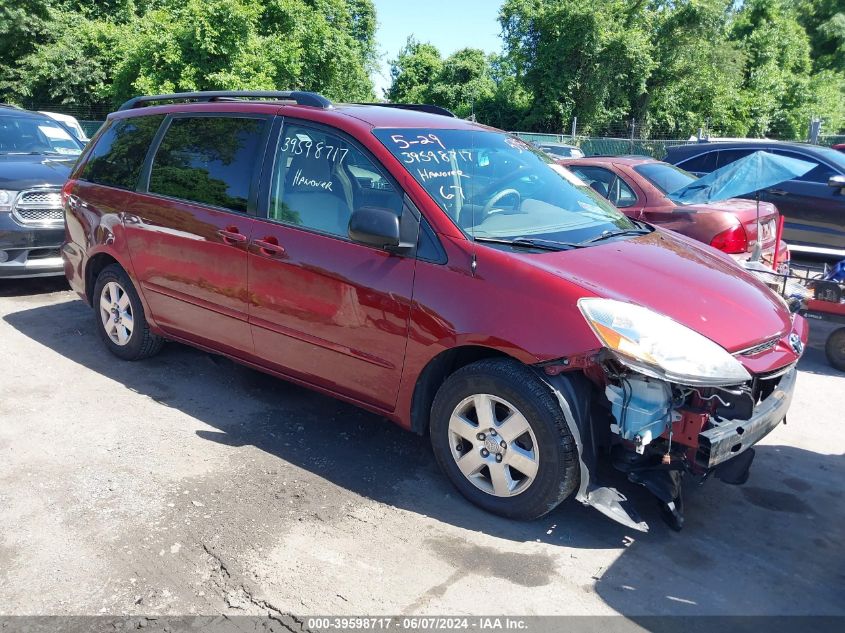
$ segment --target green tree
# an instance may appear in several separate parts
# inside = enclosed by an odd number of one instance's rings
[[[48,0],[0,0],[0,79],[7,75],[21,59],[35,50],[37,44],[47,31],[47,23],[50,17]]]
[[[838,70],[845,70],[845,2],[841,0],[799,0],[798,9],[799,19],[810,37],[811,51],[815,66],[819,69]]]
[[[841,126],[843,119],[843,76],[830,73],[813,77],[810,39],[805,28],[801,25],[795,3],[790,0],[747,0],[738,13],[732,31],[732,37],[740,46],[745,56],[743,91],[746,101],[752,135],[773,135],[785,138],[806,138],[809,119],[813,116],[821,116],[835,127]]]
[[[671,2],[667,0],[653,3],[645,19],[651,33],[650,53],[654,61],[653,68],[646,78],[643,92],[632,95],[632,115],[640,124],[641,135],[648,136],[654,128],[663,134],[684,137],[704,125],[719,135],[743,135],[747,128],[746,105],[741,93],[744,57],[740,47],[727,38],[733,0],[697,0],[690,2]]]
[[[0,89],[11,95],[13,100],[41,105],[51,104],[87,107],[108,101],[111,89],[112,69],[116,59],[113,53],[120,49],[120,30],[110,22],[92,20],[77,12],[63,12],[51,10],[49,31],[57,33],[54,39],[47,44],[40,46],[18,60],[16,64],[0,75]]]
[[[443,66],[443,62],[439,50],[433,45],[416,41],[413,37],[409,37],[405,45],[400,51],[396,59],[390,61],[392,82],[385,95],[389,101],[400,103],[425,103],[431,101],[431,91],[435,81]]]
[[[573,116],[577,116],[586,132],[620,120],[631,113],[631,96],[645,93],[647,80],[655,66],[647,24],[643,17],[643,3],[620,0],[506,0],[499,14],[506,51],[520,80],[533,98],[524,124],[532,129],[558,132],[567,127]]]
[[[113,106],[136,94],[209,89],[312,89],[338,100],[363,100],[373,98],[369,71],[375,64],[375,9],[371,0],[109,0],[105,2],[90,0],[24,0],[32,4],[31,12],[0,4],[0,33],[41,33],[40,37],[15,36],[16,50],[3,40],[8,50],[0,67],[0,85],[11,99],[44,105],[51,103],[73,105],[96,104]],[[33,44],[29,47],[18,44],[24,40]]]
[[[495,84],[491,76],[491,64],[484,52],[478,49],[465,48],[454,53],[444,61],[430,88],[430,96],[432,101],[455,112],[458,116],[467,117],[475,113],[476,106],[492,99],[495,89]]]

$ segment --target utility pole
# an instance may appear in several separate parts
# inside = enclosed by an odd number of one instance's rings
[[[809,129],[809,143],[814,144],[818,144],[822,121],[818,117],[814,117],[810,120]]]
[[[630,153],[634,155],[634,143],[636,124],[636,118],[632,118],[631,123],[630,146]]]
[[[571,138],[572,144],[575,144],[577,129],[577,116],[573,117],[571,131]]]

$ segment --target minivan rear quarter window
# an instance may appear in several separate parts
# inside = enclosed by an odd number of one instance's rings
[[[135,189],[149,147],[164,118],[163,114],[156,116],[141,116],[119,120],[111,124],[99,137],[91,151],[79,177],[83,180],[98,184],[124,189]]]
[[[267,122],[264,118],[212,117],[179,117],[172,120],[157,151],[151,168],[149,192],[223,208],[239,212],[246,212],[256,162],[262,151],[261,143]]]

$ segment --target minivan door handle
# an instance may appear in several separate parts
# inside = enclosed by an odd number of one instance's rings
[[[236,227],[232,226],[217,231],[217,235],[221,237],[224,242],[231,245],[235,245],[245,243],[248,239],[246,235],[241,234]]]
[[[252,244],[257,247],[261,254],[272,257],[284,256],[286,253],[284,247],[279,244],[277,238],[269,236],[262,239],[253,239]]]

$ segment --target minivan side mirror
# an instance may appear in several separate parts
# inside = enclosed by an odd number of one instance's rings
[[[382,208],[365,206],[355,210],[350,219],[348,227],[348,235],[353,241],[387,250],[395,249],[400,246],[400,222],[396,212]]]
[[[845,188],[845,176],[841,175],[835,175],[829,178],[828,185],[829,187],[838,188]]]

